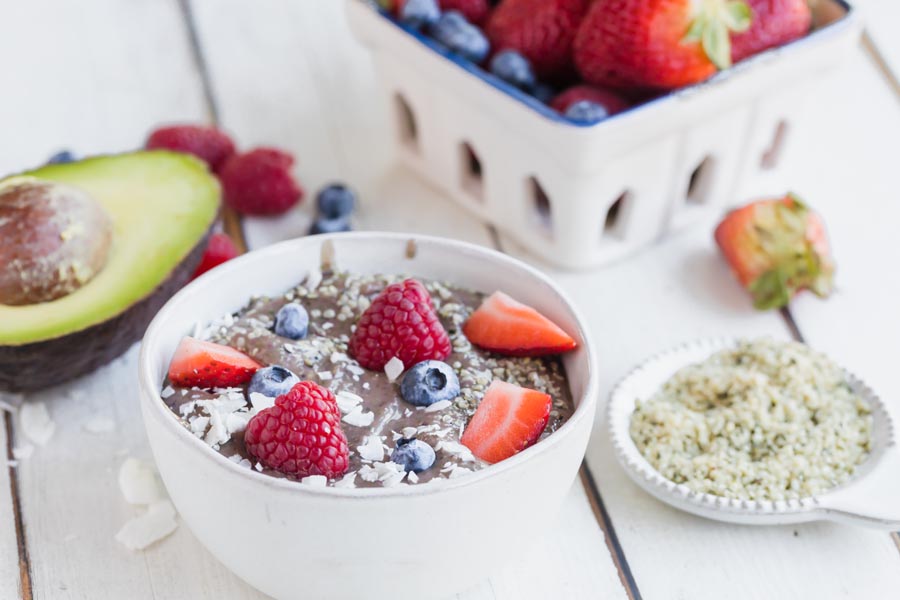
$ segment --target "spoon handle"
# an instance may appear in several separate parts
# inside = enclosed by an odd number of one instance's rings
[[[884,454],[871,471],[861,475],[847,487],[820,496],[820,506],[826,519],[881,529],[900,530],[900,450],[893,444],[884,449]]]

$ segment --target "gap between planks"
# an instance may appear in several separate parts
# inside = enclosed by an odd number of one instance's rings
[[[33,596],[31,580],[31,568],[25,533],[24,519],[22,514],[17,472],[13,462],[15,459],[13,451],[14,445],[14,434],[13,430],[14,412],[4,412],[4,420],[7,446],[6,450],[9,474],[10,492],[17,543],[21,600],[32,600]]]
[[[208,66],[201,45],[191,5],[191,0],[177,0],[182,13],[193,61],[200,78],[204,99],[209,120],[216,126],[220,125],[218,104],[214,91]],[[240,215],[228,206],[223,206],[221,213],[222,230],[234,243],[241,254],[247,252],[247,244],[242,222]]]

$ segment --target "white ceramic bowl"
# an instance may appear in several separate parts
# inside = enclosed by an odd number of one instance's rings
[[[521,262],[479,246],[425,236],[377,233],[353,233],[316,236],[284,242],[241,257],[199,278],[171,299],[151,323],[142,344],[139,375],[144,422],[160,474],[183,520],[212,554],[249,584],[278,599],[441,598],[476,584],[542,536],[575,478],[587,444],[596,406],[597,382],[594,357],[582,319],[565,295],[545,276]],[[399,273],[442,280],[488,292],[500,289],[538,309],[576,338],[580,347],[563,358],[576,408],[573,417],[548,439],[501,463],[462,478],[386,489],[350,489],[318,488],[267,476],[234,464],[187,431],[160,399],[161,384],[177,342],[199,322],[209,321],[241,308],[252,294],[280,294],[320,267],[323,258],[345,271]]]
[[[851,479],[843,484],[814,496],[789,501],[737,500],[694,491],[683,484],[677,484],[664,477],[644,458],[628,433],[637,398],[648,399],[677,371],[686,366],[704,360],[717,351],[732,347],[737,343],[736,339],[720,338],[702,340],[685,344],[652,357],[629,373],[612,391],[607,410],[607,420],[617,459],[633,481],[655,497],[675,507],[706,518],[736,523],[762,525],[798,523],[819,520],[828,520],[896,531],[900,526],[900,454],[895,437],[895,429],[889,412],[882,401],[868,386],[852,373],[846,372],[847,381],[872,409],[873,420],[872,451]]]

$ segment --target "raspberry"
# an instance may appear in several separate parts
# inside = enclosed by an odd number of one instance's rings
[[[449,11],[454,10],[459,11],[471,24],[480,25],[486,20],[490,13],[491,8],[488,0],[439,0],[439,5],[442,11]]]
[[[577,85],[566,90],[554,97],[550,104],[553,109],[561,113],[565,113],[569,107],[577,102],[586,100],[600,105],[604,107],[610,115],[620,112],[628,107],[628,103],[618,95],[614,93],[604,89],[588,85]]]
[[[240,253],[230,238],[226,235],[222,233],[216,233],[211,236],[200,263],[193,275],[192,279],[197,277],[217,266],[239,255]]]
[[[287,393],[276,398],[274,406],[261,411],[250,420],[245,431],[244,439],[248,452],[264,466],[296,479],[314,475],[322,475],[331,479],[339,477],[345,473],[349,465],[349,451],[347,439],[340,425],[340,413],[334,396],[331,391],[308,380],[297,384]]]
[[[240,213],[256,215],[272,215],[284,213],[298,203],[304,194],[302,189],[292,175],[291,170],[294,160],[290,154],[273,148],[257,148],[246,153],[234,155],[224,164],[219,173],[219,177],[223,188],[226,203]]]
[[[443,360],[450,354],[451,347],[449,338],[435,311],[431,298],[422,284],[413,278],[390,285],[379,294],[359,320],[349,345],[350,353],[362,366],[372,370],[381,370],[391,358],[397,357],[408,367],[428,359]]]
[[[492,13],[485,30],[495,52],[507,49],[517,50],[529,60],[536,74],[543,79],[562,79],[572,71],[572,46],[579,25],[589,5],[589,0],[504,0]]]
[[[215,127],[192,125],[178,125],[160,128],[152,132],[145,145],[147,149],[164,149],[191,154],[205,161],[212,171],[218,172],[227,159],[235,153],[234,143],[228,135]]]

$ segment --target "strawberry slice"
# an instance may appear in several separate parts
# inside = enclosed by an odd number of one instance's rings
[[[823,223],[818,215],[812,211],[794,195],[789,194],[782,198],[757,201],[730,212],[718,226],[715,232],[715,239],[733,272],[742,285],[750,291],[757,309],[784,307],[796,293],[804,289],[809,289],[821,297],[827,297],[832,290],[834,267]]]
[[[243,353],[227,346],[195,339],[191,337],[185,337],[180,342],[171,361],[168,372],[169,380],[175,385],[182,387],[200,387],[204,388],[236,386],[247,382],[261,365]]]
[[[494,380],[491,384],[464,432],[461,438],[461,443],[470,449],[475,456],[489,463],[494,464],[510,457],[534,444],[538,439],[548,423],[551,406],[551,396],[543,393],[498,380]]]
[[[510,356],[536,356],[566,352],[578,347],[576,341],[558,326],[531,307],[518,302],[502,292],[496,292],[483,301],[482,305],[470,317],[462,328],[469,341],[478,346],[491,351]]]

